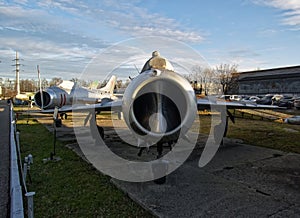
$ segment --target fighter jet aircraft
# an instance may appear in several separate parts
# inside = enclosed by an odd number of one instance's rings
[[[117,100],[113,93],[115,87],[116,81],[116,76],[112,76],[105,86],[99,89],[90,89],[78,86],[76,83],[69,81],[64,81],[60,84],[58,86],[54,86],[50,87],[45,90],[41,91],[41,90],[34,94],[34,98],[35,104],[42,109],[42,112],[49,113],[53,113],[55,107],[59,107],[59,112],[62,116],[67,114],[65,113],[72,110],[72,105],[79,104],[94,104],[101,103],[103,99]]]
[[[75,83],[70,81],[64,81],[60,84],[58,86],[54,86],[50,87],[43,91],[38,91],[34,96],[35,102],[37,106],[41,108],[45,112],[49,112],[45,109],[52,111],[56,107],[60,108],[60,111],[70,111],[70,107],[74,102],[89,103],[99,103],[102,99],[106,98],[115,99],[113,92],[116,82],[116,76],[112,76],[108,82],[105,87],[98,89],[91,89],[80,87]]]
[[[259,105],[250,103],[228,102],[210,98],[202,99],[197,100],[193,89],[188,81],[182,76],[174,71],[173,67],[167,59],[160,56],[158,52],[153,52],[152,57],[147,61],[139,75],[132,79],[125,91],[122,99],[116,100],[107,98],[101,102],[87,105],[79,104],[70,105],[72,102],[65,90],[55,87],[43,93],[44,106],[45,112],[52,112],[48,109],[59,105],[58,113],[63,113],[71,111],[84,111],[88,110],[93,112],[110,111],[117,111],[122,112],[125,121],[129,129],[137,139],[137,146],[146,147],[157,145],[158,158],[162,155],[163,145],[165,143],[172,144],[177,142],[179,138],[185,138],[188,131],[191,127],[197,115],[197,110],[206,109],[213,109],[220,112],[222,121],[220,125],[215,126],[216,134],[219,127],[223,125],[225,130],[224,135],[218,136],[222,138],[226,133],[228,121],[228,116],[234,123],[234,116],[226,109],[233,108],[278,108],[274,106]],[[35,98],[37,105],[42,106],[40,98],[41,94],[37,93]],[[94,116],[90,116],[86,119],[93,119]]]

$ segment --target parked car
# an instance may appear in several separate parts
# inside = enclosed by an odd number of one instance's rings
[[[293,106],[294,99],[293,96],[289,95],[275,95],[272,99],[272,104],[275,105],[279,106],[280,107],[292,108]]]
[[[300,109],[300,97],[296,98],[293,103],[293,104],[295,108]]]
[[[16,105],[28,105],[28,101],[26,101],[19,99],[14,98],[13,100],[13,104]]]
[[[221,98],[219,99],[230,100],[230,95],[223,95],[218,98]]]
[[[272,103],[272,99],[274,95],[272,94],[268,94],[266,95],[260,99],[257,99],[256,102],[258,104],[267,105],[271,105]]]
[[[230,98],[231,101],[240,101],[242,98],[242,96],[238,95],[231,95]]]
[[[249,96],[249,101],[254,102],[255,102],[260,99],[259,97],[255,96],[251,96],[250,98]]]
[[[243,102],[250,103],[254,103],[259,99],[261,99],[259,97],[255,96],[246,96],[240,100]]]
[[[273,102],[278,101],[284,97],[283,95],[279,95],[277,94],[273,96],[272,99]]]

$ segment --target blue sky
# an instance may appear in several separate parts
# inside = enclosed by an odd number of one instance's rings
[[[36,1],[26,0],[16,0],[6,1],[0,0],[0,77],[13,77],[13,62],[15,51],[19,52],[22,64],[21,78],[36,78],[36,65],[40,65],[42,76],[50,79],[55,76],[67,79],[82,77],[82,73],[90,62],[106,49],[125,40],[153,36],[176,40],[196,51],[213,67],[222,63],[237,64],[240,71],[281,67],[286,66],[300,65],[300,0],[213,0],[205,1],[153,0],[149,1],[131,0],[78,1],[70,0],[53,1],[49,0]],[[132,60],[140,59],[134,64],[140,69],[143,63],[151,54],[150,50],[160,50],[159,43],[146,41],[136,45],[138,51],[145,46],[148,50],[142,51],[139,59],[135,56]],[[99,65],[100,69],[108,59],[101,59]],[[117,60],[124,61],[124,59],[115,58],[115,65]],[[174,55],[183,55],[174,51]],[[138,53],[127,53],[130,55]],[[161,52],[165,57],[166,53]],[[99,76],[104,76],[102,72]],[[177,47],[176,42],[173,46]]]

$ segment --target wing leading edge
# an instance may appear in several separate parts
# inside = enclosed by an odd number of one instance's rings
[[[202,98],[197,100],[197,104],[198,110],[211,109],[212,106],[217,109],[218,108],[225,107],[228,109],[284,109],[286,108],[270,105],[261,105],[253,103],[233,102],[224,101],[215,99],[216,98]],[[93,104],[76,104],[69,106],[64,106],[58,109],[59,114],[60,113],[64,113],[73,111],[77,111],[94,110],[98,112],[103,111],[121,111],[122,109],[122,100],[106,100],[108,101],[103,100],[101,103]],[[49,109],[45,110],[40,111],[43,113],[53,113],[55,109]]]
[[[122,109],[122,100],[108,101],[103,101],[103,99],[101,103],[93,104],[74,104],[69,106],[69,105],[64,106],[58,109],[58,113],[65,113],[75,111],[83,111],[94,110],[98,112],[105,111],[121,111]],[[54,111],[54,109],[48,109],[44,110],[41,110],[42,113],[53,113]]]
[[[225,107],[228,109],[286,109],[286,108],[270,105],[262,105],[253,103],[239,102],[226,101],[218,100],[215,98],[202,98],[197,100],[197,104],[198,110],[210,109],[212,105],[214,108],[218,108]]]

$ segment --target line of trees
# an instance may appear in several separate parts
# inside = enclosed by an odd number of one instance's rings
[[[233,94],[238,92],[238,76],[237,65],[224,64],[220,64],[214,68],[204,68],[201,66],[194,66],[190,74],[185,77],[191,82],[191,84],[198,93],[207,95],[212,94]],[[2,88],[2,92],[0,95],[8,97],[11,97],[15,95],[15,81],[13,80],[0,78],[0,87]],[[39,88],[39,83],[37,80],[29,79],[20,79],[20,88],[21,92],[36,92]],[[53,77],[50,81],[44,78],[41,82],[42,88],[44,89],[50,86],[55,86],[59,84],[63,81],[61,77]],[[69,81],[75,82],[81,86],[86,87],[90,87],[94,83],[91,81],[87,81],[77,78],[73,78]],[[118,80],[116,84],[116,89],[122,89],[127,87],[130,82],[129,79],[124,82],[122,80]],[[106,80],[98,84],[98,88],[105,86],[108,81]]]
[[[20,88],[21,92],[34,92],[38,90],[39,88],[39,82],[38,80],[30,79],[21,79],[20,82]],[[41,85],[43,89],[44,89],[51,86],[56,86],[62,83],[63,79],[59,77],[55,77],[50,80],[50,81],[44,78],[41,81]],[[11,80],[8,78],[5,79],[1,78],[0,79],[0,87],[1,85],[2,89],[13,90],[15,89],[15,80]],[[82,86],[88,87],[88,86],[91,82],[86,81],[77,79],[78,78],[71,78],[73,79],[69,80],[77,83]]]
[[[15,90],[15,80],[10,80],[12,79],[6,78],[7,79],[0,78],[0,97],[12,97],[16,95],[17,94]],[[30,79],[21,79],[20,82],[20,91],[23,92],[35,92],[39,90],[39,82],[38,80]],[[50,80],[43,78],[41,82],[42,89],[46,89],[47,87],[56,86],[63,82],[63,79],[59,77],[55,77]],[[80,86],[87,87],[91,87],[93,86],[95,82],[76,78],[72,78],[70,81],[77,83]],[[129,79],[124,82],[122,80],[118,80],[116,84],[116,88],[120,89],[123,88],[128,87],[126,86],[130,83]],[[101,83],[97,83],[96,81],[97,87],[93,87],[96,88],[100,88],[105,86],[108,81],[109,80],[105,80]]]
[[[238,85],[238,75],[239,75],[236,64],[231,65],[229,64],[221,64],[213,68],[204,68],[201,66],[194,66],[191,73],[186,77],[191,83],[197,93],[206,95],[213,94],[224,94],[224,95],[237,93],[239,88]]]
[[[15,88],[15,80],[10,80],[12,79],[6,78],[7,79],[0,78],[0,96],[3,97],[12,97],[16,95],[17,94]],[[39,82],[38,80],[30,79],[21,79],[20,82],[20,91],[23,92],[35,92],[39,90]],[[59,84],[63,81],[62,78],[55,77],[50,80],[50,81],[44,78],[41,81],[42,90],[50,86],[55,86]],[[86,81],[75,79],[70,80],[85,85],[88,83]]]

